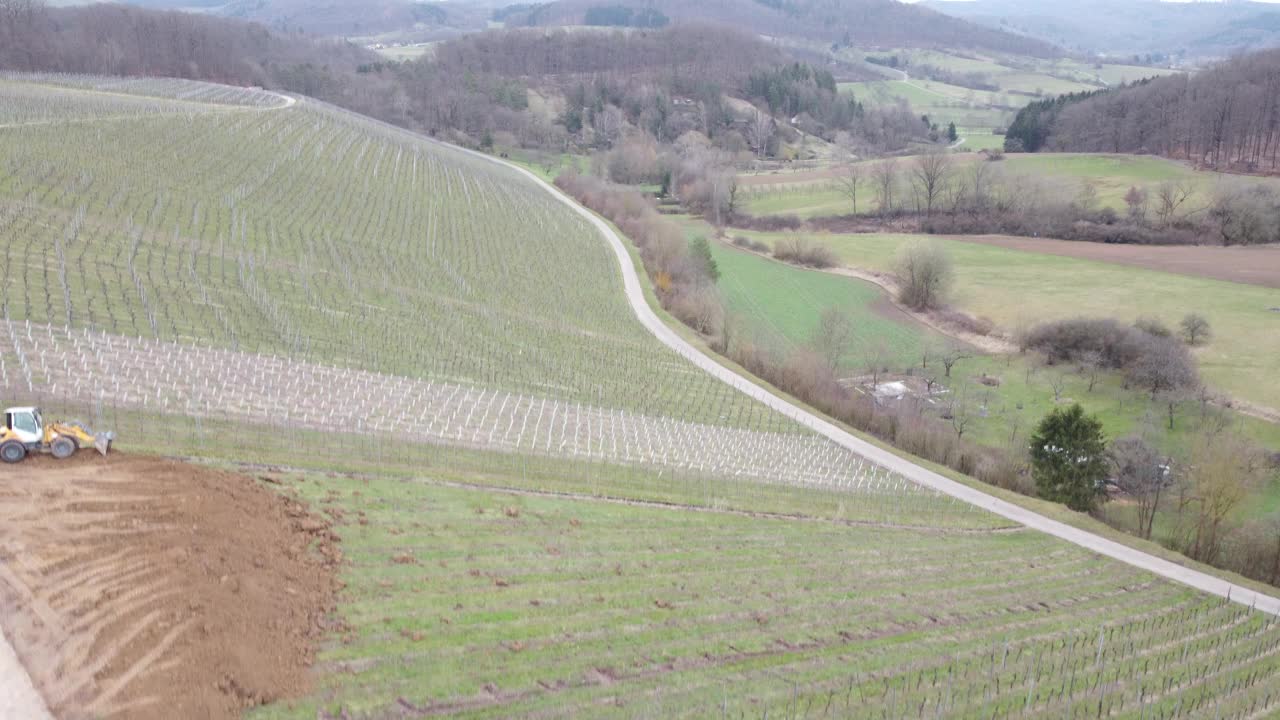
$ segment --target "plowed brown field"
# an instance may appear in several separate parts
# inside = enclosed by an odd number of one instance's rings
[[[316,647],[328,627],[338,585],[336,570],[341,558],[328,525],[302,505],[247,477],[162,459],[84,452],[64,463],[41,457],[0,469],[0,621],[55,715],[63,720],[85,718],[238,718],[246,707],[305,693]]]

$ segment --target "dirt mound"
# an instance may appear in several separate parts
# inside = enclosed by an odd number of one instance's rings
[[[34,680],[58,718],[239,718],[247,707],[305,693],[317,644],[327,630],[338,586],[336,571],[341,558],[328,524],[303,506],[246,477],[162,459],[83,452],[68,462],[35,457],[20,465],[0,467],[0,620]]]

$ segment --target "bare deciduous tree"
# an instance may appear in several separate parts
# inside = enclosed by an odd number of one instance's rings
[[[1180,324],[1181,335],[1188,345],[1196,346],[1208,341],[1212,335],[1211,326],[1205,317],[1197,313],[1189,313],[1182,320]]]
[[[1127,368],[1127,374],[1130,381],[1150,392],[1154,401],[1159,394],[1197,388],[1200,382],[1195,364],[1185,346],[1174,338],[1146,335],[1140,339],[1141,346],[1136,358]]]
[[[895,206],[895,192],[899,173],[897,161],[892,158],[886,158],[875,163],[872,167],[872,182],[877,201],[877,208],[881,215],[888,215],[893,213]]]
[[[1135,186],[1131,186],[1124,196],[1124,200],[1127,206],[1129,218],[1135,222],[1144,222],[1146,218],[1147,195],[1146,191]]]
[[[850,350],[855,336],[855,329],[849,315],[834,306],[827,306],[820,315],[818,324],[813,333],[810,343],[814,349],[826,362],[833,371],[837,369]]]
[[[1091,213],[1097,209],[1099,198],[1098,184],[1096,180],[1091,178],[1085,178],[1081,183],[1077,193],[1075,201],[1076,205],[1082,212]]]
[[[945,417],[951,425],[956,434],[958,439],[962,439],[973,419],[972,411],[967,400],[967,386],[964,382],[953,386],[950,400]]]
[[[943,364],[945,377],[950,379],[953,367],[961,360],[973,357],[963,346],[953,342],[948,344],[946,348],[938,358]]]
[[[851,164],[840,170],[837,176],[837,184],[844,195],[850,200],[853,214],[858,214],[858,191],[863,180],[862,168],[855,164]]]
[[[1081,372],[1087,377],[1088,381],[1087,392],[1092,393],[1095,387],[1105,363],[1104,355],[1099,350],[1087,350],[1081,354],[1080,359]]]
[[[886,372],[893,357],[893,353],[884,340],[880,339],[866,344],[862,351],[863,367],[870,377],[872,388],[878,387],[881,373]]]
[[[1114,482],[1119,489],[1138,504],[1138,535],[1149,540],[1162,495],[1174,483],[1169,460],[1163,457],[1140,436],[1128,436],[1117,440],[1111,446],[1108,455],[1114,468]]]
[[[1161,224],[1167,225],[1176,220],[1180,208],[1191,196],[1194,191],[1193,185],[1186,181],[1175,182],[1171,181],[1164,181],[1157,187],[1156,196],[1157,200],[1156,213]]]
[[[916,197],[917,210],[923,210],[926,215],[931,215],[936,203],[943,194],[951,179],[952,165],[950,156],[943,152],[934,150],[917,157],[911,169],[910,178]]]
[[[1056,370],[1052,370],[1047,373],[1049,385],[1053,392],[1055,404],[1062,401],[1062,394],[1066,384],[1066,377],[1064,373]]]
[[[993,187],[998,181],[998,174],[990,162],[972,162],[970,166],[968,182],[971,199],[971,206],[974,211],[981,212],[987,211],[991,207]]]
[[[1224,525],[1234,512],[1265,479],[1266,470],[1262,453],[1247,439],[1229,432],[1202,436],[1195,441],[1190,458],[1183,471],[1184,489],[1179,511],[1191,513],[1187,553],[1194,559],[1211,563],[1216,560],[1220,551]]]
[[[915,310],[926,310],[938,308],[944,304],[946,294],[954,280],[954,270],[950,257],[942,247],[932,242],[917,240],[908,243],[901,249],[895,261],[895,270],[899,285],[898,295],[900,302]]]
[[[769,142],[774,132],[774,118],[768,114],[755,109],[748,127],[749,138],[756,152],[758,159],[762,159],[767,155]]]

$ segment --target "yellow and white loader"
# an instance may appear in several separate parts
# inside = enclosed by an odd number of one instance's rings
[[[46,424],[38,407],[15,407],[4,410],[4,426],[0,428],[0,461],[10,464],[21,462],[29,453],[40,453],[49,454],[58,459],[67,459],[83,448],[93,447],[105,457],[114,438],[114,432],[95,433],[77,422],[51,422]]]

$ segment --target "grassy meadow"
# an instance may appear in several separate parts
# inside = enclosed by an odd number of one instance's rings
[[[1216,190],[1224,184],[1264,184],[1280,188],[1280,180],[1269,178],[1247,178],[1197,170],[1178,162],[1151,156],[1055,153],[1051,154],[1009,154],[1000,163],[993,163],[996,174],[1038,194],[1043,201],[1062,202],[1077,198],[1087,182],[1094,186],[1098,206],[1124,212],[1127,208],[1124,197],[1131,187],[1145,190],[1153,203],[1156,191],[1163,182],[1186,183],[1193,193],[1179,210],[1180,214],[1202,213],[1209,206]],[[803,218],[847,214],[853,210],[849,200],[832,179],[821,177],[821,173],[802,173],[793,178],[784,174],[742,176],[745,211],[753,215],[792,214]],[[1003,137],[988,132],[964,134],[966,142],[954,156],[956,172],[963,172],[969,163],[986,162],[981,156],[968,152],[1002,145]],[[907,176],[912,159],[899,159],[900,175],[895,191],[900,202],[908,201],[912,192]],[[859,199],[859,212],[870,212],[876,207],[870,181],[865,181]]]
[[[851,318],[854,326],[856,348],[876,350],[896,364],[910,364],[928,342],[941,340],[936,333],[912,320],[886,300],[882,290],[872,283],[782,264],[720,243],[712,243],[713,255],[723,276],[718,284],[730,312],[759,338],[786,351],[808,344],[818,324],[819,315],[826,308],[834,306]],[[858,373],[862,362],[856,349],[847,356],[843,372]]]
[[[1280,407],[1280,385],[1273,381],[1280,368],[1280,332],[1276,332],[1276,290],[1261,287],[965,242],[960,239],[927,236],[947,249],[957,269],[952,304],[973,314],[989,318],[1010,331],[1042,320],[1078,316],[1113,316],[1127,321],[1150,315],[1174,327],[1187,312],[1198,312],[1210,319],[1216,338],[1196,353],[1206,380],[1218,390],[1274,407]],[[846,266],[889,272],[900,246],[922,236],[882,234],[822,234],[813,237],[834,250]],[[772,243],[786,235],[743,232],[744,235]]]

